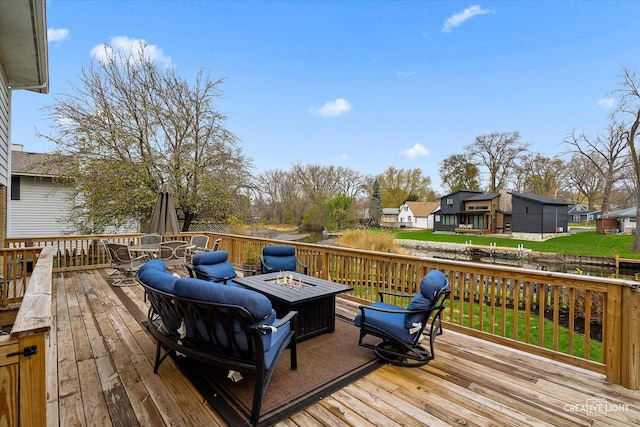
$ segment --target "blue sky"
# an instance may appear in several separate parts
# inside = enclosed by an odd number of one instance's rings
[[[13,92],[12,141],[33,152],[50,152],[56,147],[37,137],[35,129],[48,131],[41,108],[70,91],[70,83],[77,83],[82,69],[90,64],[92,49],[104,43],[130,43],[141,39],[152,47],[159,64],[175,67],[182,77],[192,78],[200,68],[209,71],[214,78],[225,77],[224,94],[217,104],[220,111],[228,116],[227,126],[239,139],[244,153],[253,160],[256,173],[275,168],[287,170],[296,162],[345,166],[365,174],[379,174],[389,167],[421,168],[439,190],[439,163],[485,133],[519,131],[532,150],[551,156],[563,151],[562,141],[574,129],[592,134],[602,131],[615,101],[615,89],[623,66],[640,71],[640,1],[500,1],[496,2],[434,1],[90,1],[48,0],[47,5],[49,36],[50,93],[45,95],[21,91]]]

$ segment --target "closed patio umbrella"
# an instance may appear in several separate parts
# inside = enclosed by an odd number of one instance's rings
[[[162,235],[169,234],[177,234],[180,232],[177,214],[172,198],[169,183],[163,183],[160,189],[157,202],[153,210],[149,223],[148,232]]]

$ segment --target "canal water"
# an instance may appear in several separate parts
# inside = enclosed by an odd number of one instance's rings
[[[621,268],[616,272],[615,266],[607,265],[599,265],[575,263],[569,263],[546,261],[531,261],[524,259],[520,259],[504,258],[498,255],[488,256],[480,256],[462,252],[454,252],[432,251],[411,249],[410,254],[416,256],[475,262],[483,264],[491,264],[502,265],[527,269],[578,274],[599,277],[615,277],[618,273],[620,278],[632,280],[636,278],[636,275],[640,276],[640,264],[635,268]]]
[[[400,243],[407,254],[415,256],[474,262],[485,264],[493,264],[537,270],[588,275],[598,277],[615,277],[618,273],[620,278],[632,280],[640,276],[640,264],[634,267],[621,268],[617,271],[614,265],[601,265],[547,261],[532,261],[524,258],[512,257],[503,257],[498,253],[487,256],[481,256],[471,251],[460,250],[424,249],[415,248],[406,241],[395,241]],[[321,243],[336,236],[324,235],[320,233],[311,233],[300,241],[307,243]]]

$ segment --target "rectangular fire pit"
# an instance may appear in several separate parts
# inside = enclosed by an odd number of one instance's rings
[[[278,316],[281,316],[292,310],[298,311],[298,315],[296,327],[296,336],[299,341],[319,334],[335,331],[335,296],[339,293],[350,291],[351,287],[334,283],[329,281],[294,272],[273,272],[271,273],[233,279],[237,283],[263,294],[268,297]]]

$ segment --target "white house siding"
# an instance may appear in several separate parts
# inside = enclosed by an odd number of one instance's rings
[[[73,227],[67,224],[69,205],[69,194],[64,187],[53,183],[51,178],[41,178],[25,176],[20,176],[20,200],[10,200],[10,216],[8,236],[13,237],[59,236],[75,234]]]
[[[434,226],[434,216],[435,215],[431,214],[425,217],[421,216],[416,217],[414,212],[412,210],[407,204],[403,204],[399,210],[398,219],[400,227],[409,227],[424,229],[429,229],[433,230]]]

